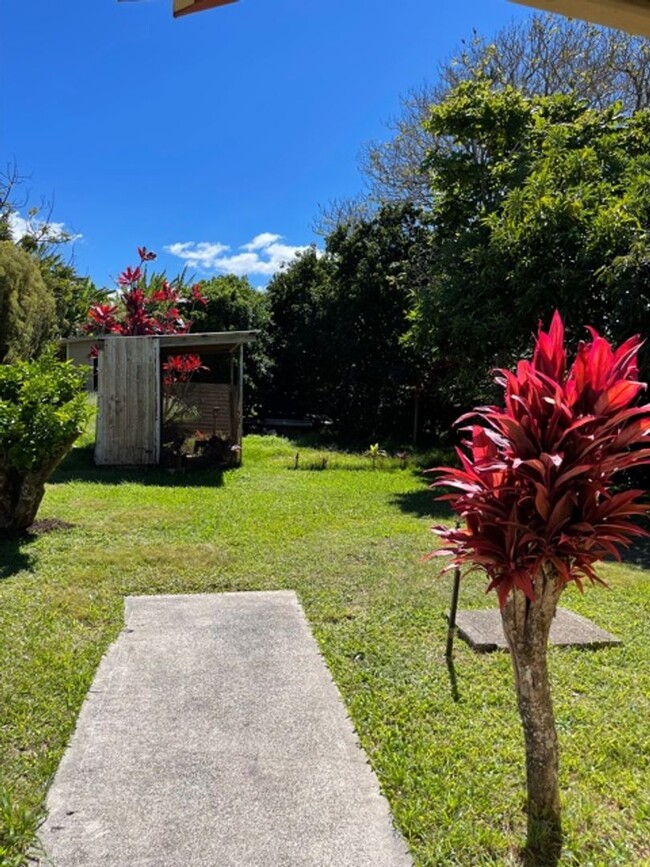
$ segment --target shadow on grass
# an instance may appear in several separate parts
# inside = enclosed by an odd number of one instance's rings
[[[111,467],[95,466],[93,459],[93,446],[74,449],[51,477],[50,484],[63,484],[69,482],[83,482],[95,484],[115,485],[125,483],[132,483],[146,486],[169,487],[221,487],[224,483],[224,468],[215,467],[208,469],[193,469],[189,471],[179,470],[175,471],[157,467]]]
[[[391,503],[406,513],[413,514],[419,517],[427,517],[448,520],[453,518],[454,514],[447,502],[441,502],[436,499],[441,492],[432,491],[423,486],[421,490],[397,494],[391,498]],[[421,474],[417,474],[421,479]]]
[[[621,549],[621,556],[624,563],[641,567],[645,569],[650,569],[650,538],[641,537],[637,537],[628,549]]]
[[[0,580],[7,579],[22,571],[27,571],[31,570],[34,560],[28,549],[29,545],[35,540],[35,536],[27,534],[12,536],[0,535]]]
[[[558,820],[558,824],[551,824],[549,828],[546,832],[547,836],[540,841],[534,841],[532,845],[528,842],[522,853],[522,861],[523,867],[557,867],[561,859],[563,843],[563,837],[561,828]],[[532,834],[529,829],[529,836]]]
[[[460,702],[460,694],[458,688],[457,678],[455,666],[452,656],[446,656],[445,659],[449,677],[450,687],[452,698],[455,703]]]

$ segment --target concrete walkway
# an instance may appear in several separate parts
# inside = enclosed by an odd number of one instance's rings
[[[317,867],[407,867],[412,864],[403,842],[393,830],[390,814],[293,591],[182,596],[133,597],[126,600],[126,628],[101,663],[68,748],[47,798],[49,816],[41,830],[41,840],[54,867]]]

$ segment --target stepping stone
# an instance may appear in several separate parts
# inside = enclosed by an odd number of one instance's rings
[[[620,639],[599,627],[590,620],[563,608],[558,608],[550,630],[549,644],[559,646],[573,646],[593,648],[621,644]],[[483,609],[457,611],[456,624],[459,636],[478,652],[488,652],[508,649],[502,626],[501,616],[498,609]]]
[[[293,591],[126,598],[125,629],[103,659],[81,711],[77,727],[47,797],[48,818],[41,830],[41,841],[53,867],[413,867],[404,842],[393,828],[390,812]]]

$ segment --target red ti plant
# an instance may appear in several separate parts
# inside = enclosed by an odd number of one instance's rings
[[[164,274],[147,274],[146,263],[155,260],[156,254],[143,247],[138,247],[139,265],[134,268],[128,267],[117,278],[119,293],[114,303],[91,305],[88,315],[89,320],[84,329],[86,333],[95,335],[116,334],[126,336],[141,336],[167,334],[180,334],[188,332],[191,326],[190,313],[195,304],[207,304],[198,284],[186,288],[181,276],[169,282]]]
[[[206,366],[202,364],[201,357],[197,354],[186,354],[170,355],[162,365],[163,377],[163,423],[170,424],[191,418],[195,412],[189,401],[189,388],[192,377],[200,370],[208,370]]]
[[[637,405],[645,384],[638,382],[637,354],[642,342],[634,336],[616,349],[589,327],[590,340],[579,344],[575,361],[567,368],[562,318],[556,311],[548,333],[540,327],[531,361],[520,361],[515,371],[498,371],[496,380],[505,390],[505,406],[480,407],[457,422],[470,435],[458,452],[462,468],[437,468],[435,485],[454,489],[439,499],[449,500],[466,525],[459,529],[433,528],[446,544],[434,554],[451,555],[450,568],[467,565],[484,570],[498,595],[505,635],[510,649],[526,747],[528,835],[528,852],[544,852],[547,860],[561,849],[561,822],[558,779],[558,749],[546,660],[547,639],[560,594],[569,583],[600,582],[593,564],[608,554],[620,559],[619,547],[628,545],[636,534],[650,535],[633,520],[649,510],[640,500],[642,490],[614,490],[612,484],[619,471],[650,462],[650,449],[641,447],[650,430],[650,404]]]

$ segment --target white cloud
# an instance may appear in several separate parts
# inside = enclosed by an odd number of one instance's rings
[[[30,235],[54,243],[65,241],[74,242],[82,239],[83,235],[79,233],[71,233],[66,227],[64,223],[58,222],[46,222],[33,218],[25,219],[16,212],[11,212],[9,216],[9,226],[14,241],[18,241],[26,235]]]
[[[165,251],[184,260],[190,267],[199,267],[205,270],[212,269],[216,267],[214,263],[219,259],[220,255],[229,249],[227,245],[215,243],[203,242],[198,243],[192,242],[178,242],[164,247]]]
[[[251,251],[263,249],[271,245],[280,240],[282,236],[271,233],[261,233],[253,238],[253,239],[250,243],[243,245],[241,249]]]
[[[249,242],[240,246],[238,250],[243,252],[230,252],[231,248],[224,244],[212,242],[177,242],[163,248],[166,252],[180,258],[190,267],[206,271],[215,271],[219,273],[229,273],[241,276],[256,274],[270,277],[294,258],[296,254],[309,248],[305,246],[295,246],[282,243],[282,235],[265,232],[257,235]]]

